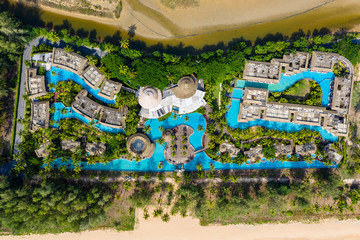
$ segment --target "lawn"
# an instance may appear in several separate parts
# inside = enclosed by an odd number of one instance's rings
[[[302,97],[302,98],[306,97],[306,95],[310,93],[310,85],[309,80],[305,79],[304,79],[295,83],[295,84],[285,91],[284,90],[284,95],[290,97]]]

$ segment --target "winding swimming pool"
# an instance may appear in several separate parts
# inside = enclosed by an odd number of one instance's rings
[[[98,95],[99,91],[99,89],[95,90],[92,88],[87,84],[86,84],[84,80],[76,74],[66,70],[60,68],[52,67],[51,66],[51,70],[46,72],[46,76],[47,84],[48,84],[52,83],[56,85],[58,81],[66,81],[71,80],[80,85],[85,89],[93,96],[99,100],[105,103],[110,104],[115,104],[115,98],[112,100],[107,99]],[[51,92],[55,92],[54,88],[53,90],[52,88]],[[57,73],[53,75],[52,72],[53,72]]]

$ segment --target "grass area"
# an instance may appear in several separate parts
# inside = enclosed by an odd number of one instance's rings
[[[322,106],[322,90],[317,82],[310,79],[304,79],[297,82],[292,86],[286,90],[282,92],[273,92],[269,94],[269,101],[272,102],[288,103],[297,104],[303,104],[313,106]]]
[[[171,112],[167,113],[167,114],[163,116],[158,119],[159,123],[161,121],[163,121],[169,117],[171,116]]]
[[[359,107],[358,105],[360,101],[360,87],[358,83],[359,82],[355,82],[353,87],[352,94],[352,100],[351,98],[352,104],[351,102],[353,109],[354,107],[357,112]]]
[[[22,54],[19,58],[18,75],[17,77],[16,90],[15,102],[13,120],[12,131],[11,144],[11,148],[10,153],[12,154],[13,152],[15,140],[16,131],[16,127],[17,113],[18,105],[20,90],[21,81],[22,65]]]
[[[297,82],[287,90],[284,92],[286,96],[292,97],[290,96],[297,97],[306,97],[306,95],[310,93],[310,87],[309,80],[304,79]]]
[[[116,230],[121,231],[127,231],[134,230],[135,220],[135,210],[128,201],[122,199],[120,200],[114,200],[109,209],[106,213],[107,218],[104,227],[114,227]]]
[[[117,6],[115,10],[115,16],[116,18],[120,18],[120,16],[122,9],[122,2],[120,1]]]

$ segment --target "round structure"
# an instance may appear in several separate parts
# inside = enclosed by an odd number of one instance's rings
[[[172,140],[173,131],[169,129],[167,129],[163,132],[162,137],[163,138],[165,142],[171,142]]]
[[[172,91],[176,97],[181,98],[179,99],[184,99],[192,97],[195,94],[198,87],[198,84],[194,76],[186,76],[184,77],[183,77],[178,81],[177,86],[172,89]]]
[[[131,155],[136,157],[147,158],[151,157],[154,152],[155,148],[155,144],[151,142],[149,138],[144,134],[140,133],[138,133],[131,135],[127,140],[127,149],[128,151]]]
[[[219,148],[219,151],[222,152],[226,152],[227,151],[227,147],[223,144],[221,144]]]
[[[148,109],[152,109],[158,106],[160,103],[162,99],[162,95],[160,90],[152,87],[151,86],[147,86],[139,89],[138,94],[138,101],[141,106],[142,107]]]

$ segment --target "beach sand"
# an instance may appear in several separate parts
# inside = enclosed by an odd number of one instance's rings
[[[226,29],[240,28],[248,26],[256,25],[263,22],[276,21],[288,17],[297,16],[311,12],[322,11],[330,14],[344,10],[344,14],[356,14],[360,8],[360,1],[356,0],[343,0],[339,1],[323,0],[305,0],[299,1],[291,0],[219,0],[215,1],[211,0],[200,0],[199,7],[170,9],[161,4],[161,0],[123,0],[123,9],[119,19],[110,19],[75,13],[71,13],[72,17],[93,21],[116,27],[126,31],[132,26],[136,26],[136,34],[142,37],[152,39],[168,39],[192,35],[196,35],[219,31]],[[41,6],[42,9],[59,14],[68,15],[70,12],[43,6]]]
[[[104,230],[88,231],[80,233],[67,233],[55,235],[50,234],[46,235],[12,236],[0,236],[0,240],[120,240],[148,240],[152,239],[161,240],[203,240],[201,239],[211,240],[285,240],[360,240],[360,221],[354,220],[346,220],[342,221],[334,220],[325,220],[318,223],[307,224],[301,223],[276,224],[248,225],[209,226],[203,227],[199,225],[199,220],[189,217],[183,218],[179,216],[172,216],[170,221],[167,223],[162,222],[160,218],[145,220],[142,217],[142,211],[137,211],[138,222],[135,227],[135,230],[131,232],[118,232],[110,230]]]

